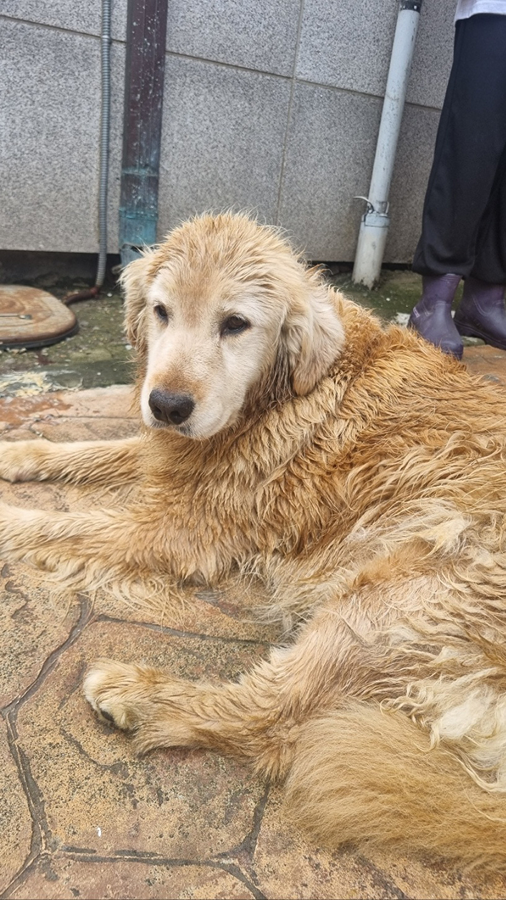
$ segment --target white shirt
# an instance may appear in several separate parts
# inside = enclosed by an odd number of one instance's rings
[[[484,13],[506,15],[506,0],[458,0],[455,17],[455,21],[462,19],[468,18],[474,15]]]

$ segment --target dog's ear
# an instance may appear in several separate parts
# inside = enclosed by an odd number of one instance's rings
[[[128,340],[141,356],[146,352],[146,331],[143,321],[145,313],[147,282],[146,276],[149,265],[149,254],[134,260],[127,265],[120,276],[120,281],[125,294],[125,328]]]
[[[298,395],[307,395],[327,373],[341,351],[344,341],[344,333],[342,325],[332,300],[332,293],[325,285],[317,284],[308,272],[309,290],[296,298],[292,298],[282,332],[287,354],[293,392]]]

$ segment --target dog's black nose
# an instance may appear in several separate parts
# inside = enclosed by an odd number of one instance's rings
[[[188,419],[193,411],[195,404],[191,396],[184,394],[175,394],[163,390],[155,389],[150,393],[149,400],[149,405],[154,416],[157,420],[171,424],[179,425]]]

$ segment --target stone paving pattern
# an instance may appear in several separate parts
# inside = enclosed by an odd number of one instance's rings
[[[286,898],[505,898],[505,880],[462,873],[428,859],[410,859],[376,853],[365,857],[349,847],[332,853],[314,844],[283,816],[280,789],[267,786],[241,764],[206,751],[158,750],[142,758],[135,757],[127,737],[98,722],[82,696],[82,676],[89,662],[102,655],[168,667],[187,677],[233,677],[265,654],[277,631],[254,621],[255,590],[230,583],[221,592],[188,591],[187,603],[159,612],[131,608],[116,598],[59,595],[45,574],[23,565],[0,561],[2,637],[0,660],[0,896],[8,898],[204,898]],[[129,387],[116,385],[106,388],[9,396],[0,399],[0,433],[6,441],[43,436],[51,440],[113,438],[134,433],[137,425]],[[77,489],[45,484],[1,484],[2,500],[24,506],[65,509],[79,500]],[[495,381],[499,390],[506,389],[506,354],[485,346],[466,347],[465,361],[471,369]]]

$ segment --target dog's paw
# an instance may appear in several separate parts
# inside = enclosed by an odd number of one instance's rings
[[[200,722],[200,713],[192,717],[192,710],[197,688],[193,683],[176,679],[160,670],[143,665],[130,665],[102,658],[91,667],[84,679],[84,695],[99,717],[120,729],[133,732],[134,749],[141,754],[158,747],[185,746],[200,746],[199,733],[194,724]]]
[[[144,686],[144,669],[139,666],[125,664],[111,660],[103,659],[97,661],[90,669],[86,675],[83,684],[84,695],[99,717],[122,730],[131,730],[137,727],[142,716],[142,690]]]
[[[40,445],[45,446],[44,441],[29,441],[5,442],[0,443],[0,478],[12,482],[28,481],[36,478],[45,477],[39,472],[43,453]]]

